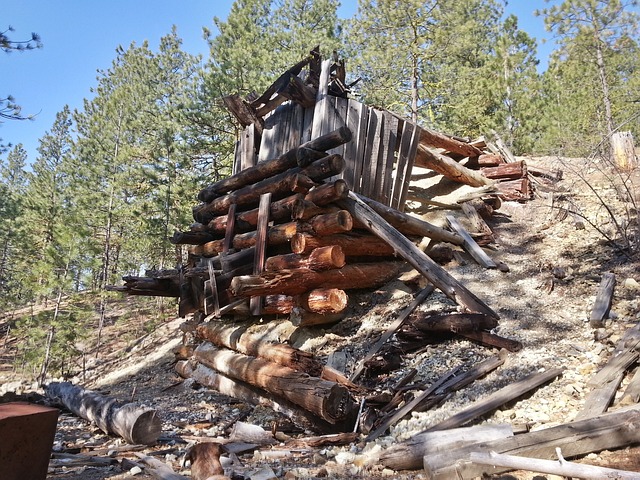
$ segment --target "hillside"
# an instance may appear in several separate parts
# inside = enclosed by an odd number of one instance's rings
[[[580,218],[557,208],[575,205],[605,233],[611,234],[614,226],[603,214],[605,205],[622,213],[626,204],[600,166],[575,159],[565,162],[549,158],[526,160],[548,171],[563,170],[563,181],[538,185],[536,198],[526,203],[504,202],[488,222],[496,239],[488,251],[493,259],[508,266],[508,272],[483,269],[462,253],[444,267],[501,316],[496,334],[522,343],[522,350],[511,353],[503,366],[458,392],[432,410],[412,413],[372,443],[356,442],[346,446],[306,448],[265,447],[237,457],[238,462],[229,468],[238,478],[272,478],[254,473],[269,467],[276,478],[425,478],[418,472],[392,472],[375,459],[380,451],[424,430],[526,374],[560,366],[565,369],[561,377],[483,418],[488,423],[507,422],[536,430],[567,422],[579,413],[590,390],[589,379],[606,363],[623,334],[640,322],[640,264],[638,256],[617,250]],[[181,319],[156,320],[158,301],[131,297],[111,300],[103,338],[103,354],[94,362],[90,351],[85,358],[86,372],[82,372],[82,358],[74,359],[77,371],[73,381],[124,400],[140,402],[157,409],[163,421],[163,434],[158,445],[143,451],[169,463],[175,471],[188,475],[188,466],[181,470],[181,460],[190,444],[219,437],[226,441],[235,422],[242,421],[279,431],[280,436],[310,436],[293,428],[287,420],[265,408],[251,406],[179,378],[173,368],[175,360],[172,350],[182,344]],[[347,318],[328,328],[297,328],[282,319],[260,327],[325,362],[334,351],[344,354],[347,374],[421,287],[423,281],[409,270],[398,279],[377,290],[351,293]],[[53,459],[49,479],[130,479],[128,460],[138,461],[132,449],[65,412],[60,417],[54,452],[112,458],[112,465],[89,466],[86,456],[69,457],[80,463]],[[427,343],[418,350],[397,355],[399,363],[386,373],[369,372],[361,382],[377,394],[387,391],[413,368],[418,372],[412,383],[430,385],[453,367],[469,367],[497,353],[494,349],[457,337]],[[8,315],[0,320],[1,393],[4,400],[15,398],[5,392],[14,391],[22,398],[37,399],[40,391],[9,368],[15,340],[7,333]],[[590,328],[589,317],[604,272],[615,273],[617,281],[612,308],[602,328]],[[586,456],[580,462],[640,472],[638,447]],[[415,168],[412,188],[439,202],[448,204],[451,184]],[[436,292],[419,308],[426,312],[455,312],[455,304]],[[445,210],[433,209],[414,201],[409,210],[443,226]],[[626,375],[611,409],[616,409],[632,376]],[[637,211],[627,218],[617,216],[619,222],[630,220],[631,231],[638,233]],[[531,479],[532,473],[516,472],[512,478]],[[176,308],[165,303],[167,316]],[[154,478],[143,471],[136,478]]]

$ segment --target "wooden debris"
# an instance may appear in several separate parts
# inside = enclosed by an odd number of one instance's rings
[[[592,311],[590,317],[590,324],[592,328],[599,328],[604,326],[604,321],[608,314],[610,309],[615,286],[615,274],[607,272],[603,274],[603,275]]]
[[[463,246],[468,253],[476,260],[476,262],[485,268],[496,268],[497,264],[491,259],[464,228],[456,218],[451,215],[447,215],[446,218],[449,224],[454,231],[464,239]]]
[[[45,388],[46,395],[53,400],[59,402],[75,414],[95,424],[105,433],[119,435],[131,444],[154,444],[160,436],[162,425],[156,411],[152,409],[140,407],[132,403],[123,404],[111,397],[105,396],[91,390],[86,390],[69,382],[51,382]]]
[[[140,452],[133,452],[146,466],[145,471],[157,479],[162,480],[190,480],[186,477],[175,473],[171,467],[162,461]]]
[[[556,448],[561,447],[565,457],[569,458],[603,450],[623,447],[640,441],[640,430],[639,425],[640,405],[634,406],[596,417],[572,422],[503,439],[485,442],[424,457],[424,466],[428,478],[445,480],[451,478],[472,479],[483,475],[498,474],[511,469],[506,467],[493,467],[474,464],[469,459],[471,452],[494,451],[500,453],[546,459],[554,458]]]

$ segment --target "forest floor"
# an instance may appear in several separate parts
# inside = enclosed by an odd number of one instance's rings
[[[588,224],[575,215],[562,215],[557,206],[574,205],[606,234],[612,235],[616,224],[605,216],[605,205],[620,213],[630,205],[610,181],[607,170],[585,160],[526,159],[548,170],[563,169],[565,179],[552,185],[538,187],[535,199],[524,203],[505,202],[489,222],[497,240],[488,251],[493,258],[509,266],[509,272],[483,269],[463,254],[444,268],[501,316],[496,334],[522,342],[523,349],[510,355],[504,366],[460,391],[435,409],[411,414],[374,442],[310,449],[263,448],[237,457],[227,470],[240,478],[427,478],[423,472],[393,472],[375,462],[376,453],[429,427],[528,373],[563,366],[563,376],[528,395],[483,418],[483,422],[511,422],[534,430],[568,422],[582,409],[590,378],[608,360],[620,336],[640,321],[640,258],[616,249]],[[233,424],[240,420],[271,430],[274,421],[283,419],[268,409],[250,406],[176,376],[172,351],[182,343],[181,319],[169,319],[146,332],[150,300],[129,298],[113,302],[104,334],[103,354],[98,361],[92,359],[73,381],[126,401],[136,401],[157,409],[164,425],[159,444],[142,451],[168,463],[177,472],[189,476],[189,467],[181,463],[188,446],[201,441],[228,437]],[[348,316],[333,327],[296,329],[282,319],[276,322],[280,337],[293,345],[325,359],[333,352],[344,352],[347,374],[403,308],[411,302],[413,293],[425,285],[409,272],[376,291],[351,292]],[[92,480],[132,478],[133,474],[118,461],[124,458],[139,460],[118,438],[110,437],[67,412],[61,413],[53,452],[81,453],[112,458],[112,465],[95,466],[53,459],[48,479]],[[455,366],[467,368],[497,352],[492,349],[455,337],[401,356],[401,364],[388,374],[363,376],[363,385],[381,390],[395,383],[413,367],[419,372],[414,382],[428,385]],[[36,399],[38,386],[16,376],[9,367],[11,341],[0,342],[0,399],[27,398]],[[613,272],[617,279],[612,308],[603,328],[592,329],[588,319],[604,272]],[[640,448],[632,446],[624,449],[593,453],[576,461],[640,472]],[[426,172],[416,172],[414,186],[426,196],[447,203],[449,199],[443,189],[449,185]],[[427,311],[455,311],[455,305],[437,292],[418,308]],[[418,203],[409,206],[430,221],[444,225],[445,210],[425,210]],[[501,479],[550,479],[559,477],[514,471]],[[631,214],[618,213],[616,221],[636,229]],[[625,378],[613,405],[614,410],[629,379]],[[154,478],[144,471],[135,478]],[[636,177],[636,203],[640,199]]]

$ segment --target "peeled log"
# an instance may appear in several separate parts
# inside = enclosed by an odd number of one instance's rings
[[[105,433],[119,435],[129,443],[150,445],[155,443],[161,434],[162,424],[155,410],[148,408],[143,408],[132,403],[122,404],[112,397],[107,397],[91,390],[86,390],[69,382],[52,382],[45,387],[47,397],[58,401],[75,414],[86,420],[94,423]]]
[[[323,314],[334,313],[340,313],[347,307],[348,301],[348,297],[344,290],[333,288],[326,288],[324,289],[315,289],[302,296],[300,300],[300,303],[303,308],[311,312]]]
[[[351,132],[346,126],[303,144],[299,147],[293,149],[275,159],[261,162],[254,166],[241,171],[231,177],[226,178],[215,183],[202,190],[198,195],[198,199],[205,202],[209,202],[220,195],[260,181],[298,166],[298,151],[304,152],[308,149],[318,151],[325,151],[339,146],[347,142],[351,139]]]
[[[327,381],[260,359],[247,356],[227,350],[219,349],[208,343],[203,343],[194,351],[194,358],[203,364],[220,372],[225,375],[263,389],[289,401],[320,417],[330,423],[335,424],[348,420],[354,409],[353,400],[346,388],[336,383]]]
[[[468,157],[476,157],[482,154],[482,151],[478,148],[468,143],[462,142],[443,134],[431,130],[426,128],[420,127],[420,143],[443,149],[449,151]],[[415,161],[419,161],[417,157]]]
[[[345,264],[345,256],[340,246],[332,245],[323,247],[319,247],[311,251],[310,256],[305,256],[293,253],[270,257],[266,261],[265,266],[265,270],[270,271],[278,271],[287,269],[308,268],[315,271],[319,271],[337,268],[342,268]]]
[[[382,285],[396,277],[404,266],[404,262],[386,262],[368,263],[347,265],[343,268],[318,272],[307,269],[299,269],[276,272],[265,272],[259,275],[238,276],[233,279],[230,287],[234,296],[239,297],[261,296],[274,294],[298,295],[315,288],[336,288],[345,290],[349,289],[370,288]]]
[[[339,211],[318,215],[312,218],[309,222],[312,230],[318,235],[323,236],[347,232],[351,230],[353,226],[353,221],[350,213],[345,210],[337,210]]]
[[[454,181],[476,187],[488,185],[495,183],[478,172],[465,167],[451,158],[431,150],[419,144],[415,164],[416,166],[428,168],[447,177]]]
[[[340,234],[325,236],[316,236],[304,233],[297,233],[291,240],[291,249],[293,253],[300,254],[307,254],[317,248],[332,245],[340,246],[345,256],[389,256],[394,254],[394,249],[384,241],[372,235],[362,234],[353,232],[348,234]]]
[[[219,346],[225,347],[250,356],[257,357],[315,376],[321,376],[322,366],[311,353],[301,351],[285,344],[280,344],[264,341],[260,335],[246,333],[246,327],[210,322],[197,325],[196,332],[199,337]]]

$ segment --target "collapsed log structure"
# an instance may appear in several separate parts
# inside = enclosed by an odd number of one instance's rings
[[[352,393],[357,386],[337,373],[320,367],[301,352],[255,339],[248,340],[237,330],[212,327],[228,314],[250,318],[267,315],[287,315],[294,325],[305,326],[334,323],[342,318],[349,304],[349,290],[378,287],[397,277],[408,264],[470,314],[458,319],[424,321],[423,328],[453,330],[454,320],[462,323],[455,327],[465,336],[494,344],[501,341],[487,331],[496,325],[499,315],[413,243],[421,238],[480,250],[474,239],[403,213],[413,167],[429,168],[463,184],[488,187],[493,192],[483,196],[489,203],[465,207],[478,216],[495,206],[495,198],[525,200],[530,192],[524,163],[507,163],[501,152],[484,152],[485,142],[468,143],[421,127],[384,110],[367,106],[347,97],[343,64],[323,61],[315,50],[303,61],[293,66],[256,100],[243,99],[236,95],[224,97],[223,102],[244,128],[236,145],[233,175],[209,185],[200,192],[193,213],[195,221],[188,230],[174,233],[171,243],[188,246],[188,261],[175,269],[149,272],[146,277],[124,276],[125,285],[108,288],[133,295],[153,295],[179,298],[179,316],[193,315],[206,323],[194,332],[199,343],[191,359],[176,366],[179,373],[245,399],[262,403],[270,396],[286,411],[314,419],[312,423],[340,431],[352,430],[357,408]],[[492,238],[490,230],[478,233],[488,243]]]

